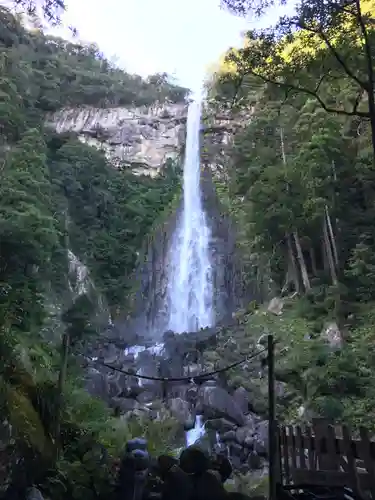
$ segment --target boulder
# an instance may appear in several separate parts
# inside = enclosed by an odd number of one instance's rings
[[[332,322],[327,324],[319,336],[328,343],[330,348],[334,350],[338,350],[341,349],[343,342],[342,334],[341,333],[336,322]]]
[[[221,387],[204,384],[200,388],[198,394],[198,404],[206,418],[218,418],[223,417],[241,426],[245,423],[245,417],[239,406],[231,395]]]
[[[236,430],[236,440],[239,444],[244,445],[249,442],[252,438],[254,434],[255,430],[255,426],[251,424],[248,424],[248,425],[241,427]]]
[[[247,413],[249,408],[249,395],[245,388],[243,387],[239,387],[234,391],[233,396],[233,398],[243,413]]]
[[[284,303],[282,299],[277,297],[274,297],[270,302],[267,309],[269,313],[271,313],[278,316],[282,314]]]
[[[224,418],[219,418],[217,419],[212,419],[207,421],[206,424],[206,428],[208,429],[212,429],[220,433],[220,434],[225,433],[232,430],[237,425],[232,422]]]
[[[188,402],[180,398],[174,398],[169,401],[169,408],[173,416],[182,424],[187,427],[194,427],[195,417],[192,412],[190,405]]]
[[[268,452],[269,441],[268,430],[268,420],[264,420],[259,422],[256,426],[254,434],[254,451],[262,456],[267,456]]]

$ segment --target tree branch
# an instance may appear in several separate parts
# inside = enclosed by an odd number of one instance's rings
[[[318,82],[316,87],[314,91],[316,93],[318,93],[320,87],[323,81],[328,75],[330,73],[326,73],[322,75]]]
[[[371,114],[368,112],[361,112],[356,109],[349,111],[341,109],[332,108],[325,103],[322,99],[317,93],[317,92],[304,87],[300,87],[292,84],[271,79],[259,74],[252,70],[248,70],[247,73],[259,78],[266,83],[268,83],[284,88],[297,92],[302,93],[309,95],[317,100],[320,105],[326,112],[331,113],[335,113],[340,115],[349,116],[357,116],[362,118],[369,119]]]
[[[297,23],[300,28],[317,35],[322,39],[336,60],[348,76],[358,84],[362,88],[367,91],[367,87],[366,83],[361,80],[352,72],[333,45],[332,45],[327,36],[322,29],[315,30],[312,28],[310,28],[303,23]]]

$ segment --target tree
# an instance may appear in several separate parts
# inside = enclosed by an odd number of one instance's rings
[[[281,17],[276,26],[265,30],[252,30],[247,33],[246,44],[243,49],[232,52],[231,58],[237,65],[239,74],[243,77],[248,74],[254,75],[266,83],[276,85],[284,89],[287,97],[298,92],[314,98],[326,112],[363,119],[370,123],[373,153],[373,158],[375,162],[375,106],[374,47],[375,35],[373,13],[374,6],[372,0],[349,0],[343,3],[339,0],[308,0],[298,2],[295,15]],[[234,13],[243,14],[253,9],[258,15],[271,5],[275,4],[274,0],[223,0],[223,4]],[[337,98],[337,88],[346,89],[346,97],[343,101]],[[243,81],[240,77],[239,84]]]
[[[44,318],[43,290],[38,273],[38,269],[45,277],[51,265],[51,255],[59,243],[59,235],[57,225],[52,213],[51,193],[46,164],[46,146],[37,130],[33,129],[28,131],[7,158],[3,172],[0,190],[1,203],[0,208],[0,281],[8,286],[7,293],[1,295],[0,310],[0,328],[10,323],[17,324],[21,330],[28,331],[34,327],[41,325]]]
[[[42,14],[45,19],[52,24],[59,24],[61,21],[61,15],[65,9],[65,0],[12,0],[16,7],[20,7],[30,16],[36,18]]]

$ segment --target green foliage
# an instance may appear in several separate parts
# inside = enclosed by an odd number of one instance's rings
[[[131,105],[138,106],[149,105],[157,101],[183,102],[187,93],[187,89],[174,85],[165,73],[151,76],[146,80],[137,75],[131,75],[112,65],[100,52],[97,46],[75,44],[62,39],[46,35],[40,30],[27,31],[5,7],[0,8],[0,94],[2,98],[0,108],[0,128],[3,137],[12,140],[18,139],[26,127],[38,125],[44,118],[45,112],[52,112],[64,107],[88,105],[99,107],[111,107]],[[48,2],[49,8],[54,3]]]
[[[167,168],[155,179],[145,176],[136,176],[130,173],[113,169],[108,163],[102,153],[76,140],[69,140],[54,152],[50,168],[50,173],[53,184],[69,215],[69,238],[72,251],[80,257],[90,270],[91,276],[99,290],[105,297],[110,306],[117,307],[123,303],[129,284],[128,276],[134,268],[138,253],[147,234],[158,216],[171,201],[179,182],[179,175],[173,167]]]
[[[329,417],[353,426],[364,425],[373,430],[371,405],[374,399],[372,375],[375,371],[374,356],[372,351],[374,318],[369,312],[375,299],[374,276],[375,262],[373,149],[369,120],[372,116],[371,101],[355,82],[356,77],[366,82],[372,77],[365,65],[364,45],[358,48],[360,18],[364,20],[369,44],[374,42],[371,2],[361,1],[362,14],[331,12],[336,2],[321,3],[314,0],[297,6],[298,16],[282,19],[275,29],[249,35],[242,50],[232,51],[211,80],[209,92],[215,107],[226,110],[234,99],[233,114],[243,125],[226,152],[225,182],[218,180],[219,192],[238,227],[238,244],[244,257],[244,279],[258,303],[267,301],[274,294],[284,295],[284,308],[280,317],[267,313],[261,306],[238,315],[239,324],[222,332],[224,347],[217,350],[215,361],[237,359],[264,334],[273,333],[278,341],[276,349],[276,374],[280,384],[286,384],[287,397],[280,395],[277,399],[278,417],[287,421],[302,420],[298,410],[303,406],[307,411],[302,418],[309,419],[313,415]],[[267,388],[263,379],[258,377],[256,368],[250,368],[253,379],[239,369],[233,370],[230,381],[232,387],[244,386],[248,389],[254,409],[263,412],[267,409]],[[322,335],[328,323],[338,323],[342,338],[341,349],[330,348]],[[227,1],[238,11],[238,5],[255,8],[255,2]],[[296,291],[294,300],[285,299]],[[343,56],[343,65],[334,55]],[[261,10],[267,2],[258,2]],[[358,8],[350,4],[347,9]]]
[[[62,136],[43,129],[46,113],[67,106],[91,105],[95,106],[148,105],[158,100],[183,101],[186,90],[171,84],[166,74],[153,75],[147,81],[111,66],[94,46],[82,46],[44,35],[40,30],[27,31],[6,9],[0,8],[0,316],[0,410],[11,426],[10,454],[31,457],[26,463],[29,480],[40,485],[49,498],[107,498],[113,490],[114,463],[129,438],[142,434],[149,439],[152,450],[164,451],[172,448],[177,435],[177,423],[168,417],[157,422],[126,422],[114,417],[104,403],[89,396],[82,386],[82,373],[76,354],[82,354],[82,347],[92,334],[108,324],[108,307],[113,317],[125,306],[138,254],[149,232],[173,200],[178,189],[180,172],[173,162],[169,162],[156,179],[135,175],[123,168],[114,169],[102,153],[82,143],[73,135]],[[72,268],[72,252],[88,270],[84,286],[78,282]],[[62,337],[70,339],[70,351],[61,359]],[[108,449],[106,459],[102,458],[103,445]],[[14,468],[19,474],[23,464]]]

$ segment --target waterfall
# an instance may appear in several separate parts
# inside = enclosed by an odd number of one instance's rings
[[[183,202],[183,210],[170,246],[170,258],[171,266],[168,284],[169,300],[169,329],[177,333],[198,331],[202,328],[212,326],[214,321],[213,304],[213,282],[209,246],[211,234],[202,205],[200,175],[200,152],[199,147],[200,131],[201,103],[196,101],[190,103],[188,111],[186,146],[184,167],[183,188],[184,197]],[[202,415],[196,417],[195,427],[186,433],[186,442],[188,446],[195,443],[205,432]]]
[[[77,297],[89,291],[93,287],[93,283],[89,275],[89,272],[87,268],[72,251],[68,248],[69,274],[69,286],[72,293]]]
[[[203,207],[201,195],[199,139],[200,135],[201,101],[194,101],[189,104],[187,123],[187,130],[183,182],[183,209],[170,243],[168,251],[169,268],[168,275],[167,297],[169,316],[167,324],[169,329],[175,333],[192,332],[198,331],[202,328],[213,326],[215,322],[213,283],[213,272],[211,262],[210,247],[211,233]],[[194,428],[186,433],[186,444],[190,445],[194,443],[205,434],[205,430],[202,415],[197,415]],[[124,354],[132,354],[136,357],[145,350],[155,354],[160,354],[163,349],[163,344],[157,344],[148,348],[136,345],[126,349]]]
[[[194,428],[187,432],[186,435],[186,442],[187,446],[193,445],[200,438],[205,434],[203,419],[201,415],[197,415],[195,424]]]
[[[210,232],[202,205],[200,183],[200,155],[199,146],[201,107],[201,102],[195,101],[190,103],[188,111],[186,147],[184,167],[183,190],[184,195],[183,204],[183,211],[174,235],[170,249],[170,258],[171,266],[168,287],[170,313],[168,328],[177,333],[198,331],[202,328],[212,326],[214,321],[213,306],[213,284],[209,250]]]

